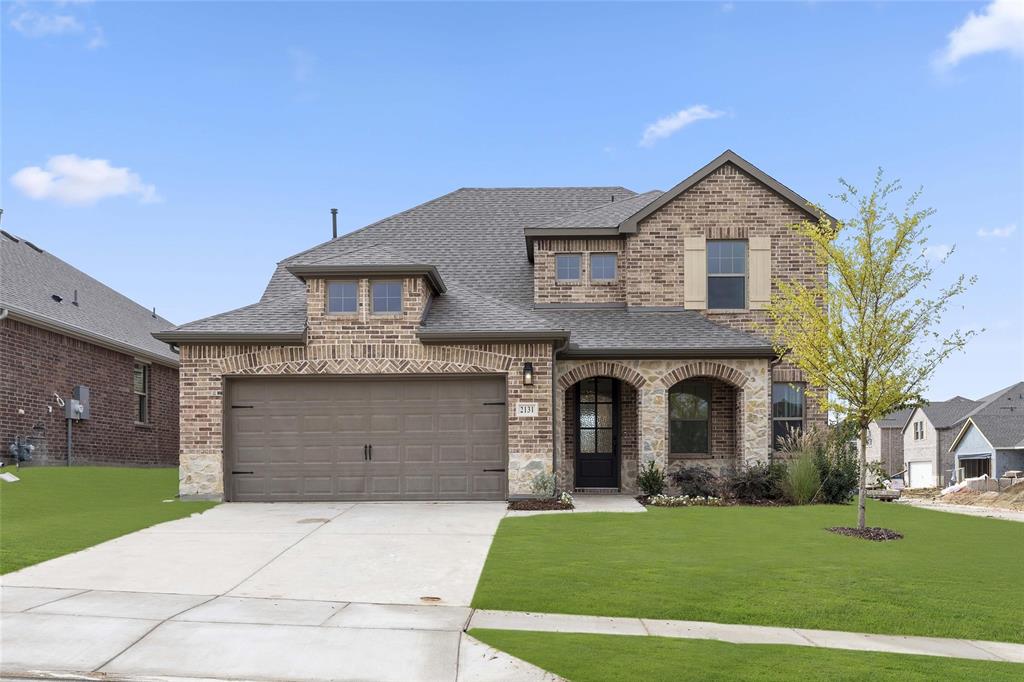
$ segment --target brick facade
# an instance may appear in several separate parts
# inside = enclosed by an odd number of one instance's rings
[[[135,424],[136,409],[133,388],[133,357],[74,338],[9,319],[0,321],[0,437],[5,458],[8,445],[19,435],[32,437],[37,446],[32,463],[58,465],[66,463],[66,420],[54,397],[55,393],[68,400],[75,385],[86,385],[90,390],[90,419],[74,423],[72,429],[72,463],[79,465],[175,466],[178,462],[178,369],[153,363],[150,372],[149,424]]]
[[[534,244],[534,301],[541,304],[562,303],[626,303],[625,288],[621,268],[623,241],[617,238],[604,239],[537,239]],[[590,266],[590,255],[596,253],[616,253],[618,264],[616,278],[609,281],[596,281],[591,279]],[[556,280],[555,264],[556,255],[564,253],[581,254],[581,280],[569,282]]]

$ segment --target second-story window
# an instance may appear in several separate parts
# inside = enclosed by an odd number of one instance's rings
[[[581,254],[557,254],[555,259],[556,273],[556,280],[561,281],[578,281],[581,277]]]
[[[616,260],[617,258],[615,253],[594,253],[590,255],[590,279],[593,281],[611,281],[616,279]]]
[[[358,303],[358,286],[357,282],[330,282],[328,286],[328,313],[353,313],[357,311]]]
[[[402,283],[399,281],[381,281],[372,283],[372,307],[373,313],[400,313],[402,310]]]
[[[745,309],[746,303],[747,243],[742,240],[708,240],[707,245],[707,305],[709,309]]]

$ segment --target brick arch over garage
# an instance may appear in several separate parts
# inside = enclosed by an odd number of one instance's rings
[[[716,378],[730,384],[740,390],[744,389],[749,379],[738,369],[718,362],[702,360],[685,363],[662,376],[658,383],[665,388],[670,388],[679,382],[689,378],[701,376]]]
[[[622,364],[610,361],[596,361],[577,366],[568,371],[559,378],[558,383],[560,389],[564,391],[580,381],[593,377],[601,376],[614,378],[626,382],[638,390],[648,382],[640,373]]]
[[[248,352],[219,358],[219,371],[224,374],[253,375],[280,374],[284,375],[349,374],[397,374],[506,373],[513,370],[517,359],[511,355],[470,348],[448,347],[407,347],[397,346],[385,358],[376,353],[353,357],[317,357],[317,352],[305,353],[306,349],[285,347],[265,348],[257,352]]]

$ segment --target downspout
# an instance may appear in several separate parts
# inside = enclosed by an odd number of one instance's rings
[[[551,377],[552,385],[552,430],[553,436],[552,449],[553,447],[552,455],[553,473],[557,482],[559,469],[558,454],[558,445],[560,434],[556,407],[558,394],[558,385],[555,378],[556,374],[556,369],[557,355],[568,347],[569,343],[569,336],[567,335],[561,345],[552,344],[552,373]]]

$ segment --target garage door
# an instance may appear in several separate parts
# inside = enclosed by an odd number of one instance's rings
[[[501,377],[300,379],[292,378],[239,379],[228,381],[226,412],[226,494],[233,501],[400,500],[494,500],[505,498],[506,432],[505,383]]]
[[[930,462],[910,462],[908,466],[909,487],[914,488],[921,488],[934,487],[935,483],[933,469],[933,464]]]

